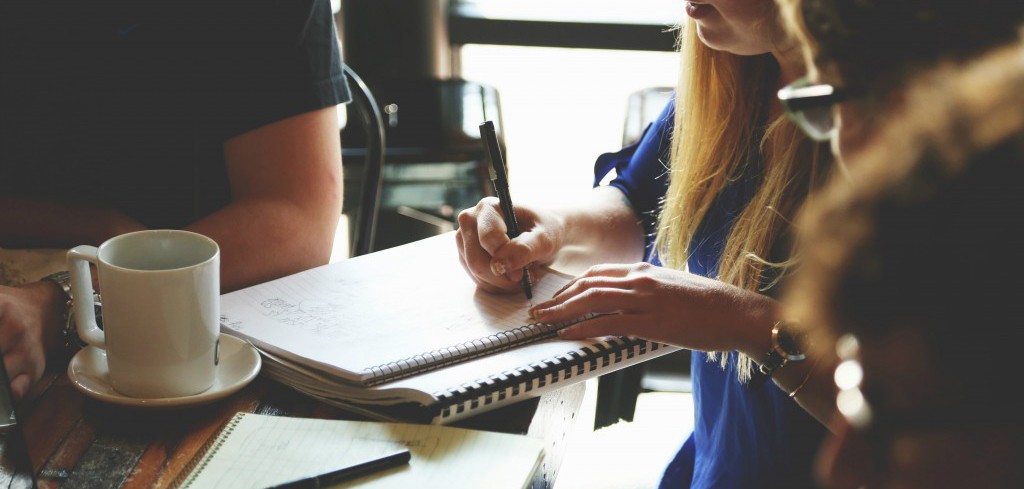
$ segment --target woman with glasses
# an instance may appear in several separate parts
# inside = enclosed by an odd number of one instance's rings
[[[868,146],[878,127],[902,105],[908,80],[942,62],[964,62],[984,51],[1017,38],[1024,22],[1024,2],[999,0],[977,0],[968,4],[927,0],[778,0],[788,32],[800,41],[809,70],[805,76],[779,91],[778,95],[792,118],[811,137],[819,141],[832,140],[833,152],[846,158]]]
[[[790,260],[789,222],[810,190],[829,172],[828,150],[808,140],[786,118],[774,93],[804,71],[799,49],[785,37],[773,1],[687,1],[684,6],[688,19],[681,31],[682,76],[675,101],[647,131],[638,145],[598,159],[597,181],[614,168],[616,174],[609,185],[596,188],[589,200],[554,209],[520,204],[515,211],[523,234],[510,241],[496,199],[487,199],[459,216],[458,243],[464,266],[484,290],[518,292],[524,265],[565,263],[594,265],[562,292],[531,310],[539,321],[558,322],[594,312],[608,314],[561,331],[563,338],[582,338],[613,334],[639,336],[691,349],[696,420],[694,431],[661,478],[662,487],[768,488],[810,486],[811,463],[825,428],[800,408],[790,396],[807,376],[813,362],[804,362],[788,334],[792,326],[780,321],[774,296]]]
[[[1024,402],[1015,388],[1020,385],[1020,350],[1024,337],[1021,277],[1024,267],[1014,254],[1024,246],[1024,196],[1019,188],[1024,174],[1024,46],[1014,42],[965,67],[949,66],[916,82],[904,98],[905,111],[892,117],[873,137],[873,144],[849,158],[850,178],[833,182],[808,208],[800,227],[805,248],[801,269],[787,289],[787,310],[814,327],[817,345],[834,345],[842,362],[835,371],[839,414],[830,426],[834,434],[823,448],[819,465],[823,483],[830,488],[1024,488]]]
[[[868,150],[887,121],[900,113],[914,90],[907,86],[918,75],[941,64],[961,65],[989,49],[1018,39],[1024,20],[1024,2],[1005,2],[1001,0],[980,0],[967,9],[963,5],[923,0],[778,0],[786,29],[800,42],[809,73],[779,90],[778,96],[789,117],[811,138],[818,141],[831,141],[833,152],[838,158],[837,168],[847,182],[850,178],[847,170],[860,152]],[[800,403],[820,420],[832,419],[836,409],[830,368],[823,368],[810,375],[801,390]]]

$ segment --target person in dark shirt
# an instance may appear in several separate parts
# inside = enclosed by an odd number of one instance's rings
[[[82,244],[96,245],[121,233],[150,228],[186,229],[212,237],[222,249],[222,291],[229,291],[328,262],[340,213],[342,186],[337,107],[351,98],[343,76],[330,5],[326,0],[255,2],[4,2],[0,17],[0,248],[67,248]],[[47,354],[59,350],[65,299],[56,283],[47,280],[0,289],[0,343],[15,395],[20,397],[43,372]]]

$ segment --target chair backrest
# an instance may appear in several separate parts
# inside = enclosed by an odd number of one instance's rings
[[[409,78],[368,78],[364,79],[371,87],[385,124],[387,144],[383,185],[378,200],[378,209],[372,246],[374,250],[381,250],[445,232],[454,228],[456,214],[491,193],[482,144],[477,127],[483,120],[494,119],[500,136],[503,130],[498,92],[492,87],[461,79]],[[359,212],[360,190],[369,183],[362,177],[363,161],[369,156],[365,148],[370,146],[357,104],[353,103],[347,107],[348,121],[342,133],[346,188],[345,216],[354,224]]]
[[[673,87],[648,87],[630,94],[627,104],[627,109],[624,127],[622,145],[627,146],[639,141],[645,128],[660,114],[673,95],[674,91]]]
[[[358,256],[372,252],[382,185],[386,143],[385,138],[385,128],[381,112],[373,95],[362,79],[347,65],[342,66],[349,83],[353,97],[352,103],[364,129],[366,145],[360,195],[358,209],[352,214],[356,217],[350,227],[352,237],[351,256]]]

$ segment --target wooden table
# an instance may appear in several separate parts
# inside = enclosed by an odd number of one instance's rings
[[[48,373],[19,405],[18,411],[39,488],[168,488],[200,448],[228,418],[238,411],[277,415],[343,419],[363,419],[299,394],[278,383],[260,377],[241,391],[228,398],[203,406],[161,410],[119,407],[97,401],[78,393],[63,371]],[[550,488],[553,484],[583,398],[584,383],[577,383],[539,397],[464,420],[454,426],[522,434],[544,439],[545,459],[533,482],[533,489]],[[6,487],[4,474],[0,473],[0,486]]]

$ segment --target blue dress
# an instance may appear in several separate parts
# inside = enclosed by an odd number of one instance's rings
[[[728,366],[724,369],[716,362],[709,361],[706,352],[692,352],[691,359],[695,419],[694,430],[665,471],[660,484],[660,488],[794,488],[813,487],[812,463],[826,429],[770,381],[758,373],[746,385],[737,381],[737,352],[730,352]],[[670,103],[656,121],[650,125],[639,142],[616,153],[602,155],[595,165],[595,182],[601,181],[609,171],[616,170],[616,176],[609,184],[622,190],[638,215],[642,218],[647,236],[647,260],[657,265],[657,260],[651,254],[658,212],[668,184],[668,153],[673,124],[673,107]],[[716,278],[724,243],[734,220],[751,199],[759,183],[759,168],[750,168],[733,180],[716,198],[693,238],[688,266],[690,272]]]

